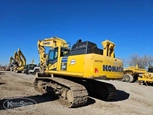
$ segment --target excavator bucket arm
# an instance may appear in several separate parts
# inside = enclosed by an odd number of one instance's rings
[[[10,60],[9,66],[10,65],[12,65],[14,61],[15,61],[13,57],[11,55]]]
[[[18,67],[15,69],[17,73],[18,72],[20,71],[20,72],[24,70],[24,68],[26,65],[26,59],[21,50],[19,49],[18,48],[18,52],[17,52],[19,60]]]
[[[68,44],[65,40],[62,39],[57,37],[50,37],[52,38],[47,38],[43,40],[38,40],[37,44],[39,56],[40,58],[40,65],[41,67],[46,66],[46,61],[48,58],[48,56],[45,51],[45,47],[54,48],[59,46],[63,47],[70,48]]]

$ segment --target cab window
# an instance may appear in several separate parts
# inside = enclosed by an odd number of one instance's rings
[[[50,50],[49,55],[49,60],[53,60],[57,58],[58,56],[58,48],[54,48],[56,49]]]

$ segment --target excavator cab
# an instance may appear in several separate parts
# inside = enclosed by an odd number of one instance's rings
[[[57,68],[57,63],[59,58],[60,60],[60,58],[69,54],[70,50],[69,48],[61,47],[55,47],[57,48],[53,48],[49,50],[47,63],[47,67],[51,69],[49,70],[56,70]]]
[[[57,55],[58,51],[58,47],[50,50],[49,51],[48,56],[47,65],[56,63],[57,62],[57,58],[58,56]]]

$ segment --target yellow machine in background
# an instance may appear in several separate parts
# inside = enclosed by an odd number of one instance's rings
[[[19,57],[16,51],[14,53],[14,59],[11,55],[10,59],[9,66],[8,64],[7,70],[14,71],[17,67],[19,63]]]
[[[16,71],[17,67],[18,67],[20,62],[20,58],[17,51],[15,51],[14,54],[14,60],[13,71]]]
[[[20,58],[18,52],[14,52],[14,60],[19,63],[20,62]]]
[[[148,67],[148,71],[141,75],[139,75],[138,80],[139,84],[143,84],[142,83],[146,85],[151,84],[153,84],[153,66],[149,66],[151,67]]]
[[[15,60],[14,59],[11,55],[10,57],[10,61],[9,65],[12,65]]]
[[[5,71],[13,71],[15,61],[13,57],[11,56],[10,55],[10,60],[9,64],[5,67]]]
[[[88,94],[97,96],[101,99],[105,100],[109,100],[113,98],[116,94],[116,89],[112,84],[106,83],[95,79],[104,79],[102,80],[111,79],[122,79],[123,75],[123,64],[121,60],[117,58],[115,58],[115,54],[114,51],[115,45],[114,43],[107,40],[103,41],[102,44],[104,48],[103,49],[99,49],[95,43],[88,41],[82,42],[82,40],[78,40],[72,47],[70,50],[70,47],[66,41],[60,38],[56,37],[52,37],[41,41],[39,39],[38,44],[38,49],[40,57],[40,62],[43,66],[44,62],[43,59],[47,62],[44,69],[43,73],[37,73],[34,82],[35,90],[40,92],[42,93],[46,93],[50,91],[54,93],[63,101],[69,106],[67,107],[75,107],[83,105],[87,102],[88,96]],[[48,54],[48,58],[46,61],[44,58],[45,50],[44,46],[47,46],[51,48]]]
[[[17,52],[16,50],[14,53],[14,59],[11,55],[9,65],[7,68],[7,70],[14,71],[18,73],[18,72],[22,72],[23,71],[26,64],[26,59],[21,50],[19,48]]]
[[[124,76],[122,80],[124,82],[130,82],[131,83],[138,80],[139,74],[143,74],[146,73],[146,69],[139,68],[137,64],[136,66],[129,66],[128,68],[124,68]]]
[[[10,66],[14,64],[15,63],[15,59],[11,56],[10,55],[10,60],[9,64]]]
[[[8,64],[7,70],[13,71],[13,67],[15,63],[15,60],[11,55],[10,59],[9,66]]]
[[[26,59],[21,50],[19,48],[18,50],[16,58],[18,59],[18,64],[15,69],[16,72],[18,73],[23,72],[26,65]]]

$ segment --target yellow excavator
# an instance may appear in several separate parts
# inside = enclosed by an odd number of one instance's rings
[[[9,65],[12,65],[15,60],[14,59],[11,55],[10,57],[10,61]]]
[[[17,58],[15,58],[18,63],[18,65],[17,63],[15,69],[14,67],[15,70],[14,71],[18,73],[19,73],[23,72],[26,65],[26,59],[21,50],[19,48],[17,53],[18,54],[14,56]]]
[[[113,99],[116,95],[116,88],[112,84],[97,80],[99,79],[103,80],[114,79],[122,79],[123,75],[123,64],[121,60],[115,57],[114,48],[115,50],[115,44],[108,40],[102,41],[103,50],[98,48],[96,44],[92,42],[79,40],[71,48],[66,41],[60,38],[56,37],[48,38],[38,41],[38,48],[40,59],[40,64],[44,66],[45,68],[43,72],[37,72],[34,81],[34,86],[35,90],[42,93],[42,94],[46,93],[51,92],[57,95],[57,97],[69,107],[77,107],[86,104],[88,99],[88,95],[92,95],[97,97],[103,100],[109,100]],[[45,60],[45,46],[50,47],[47,60]],[[45,64],[46,61],[46,66]]]
[[[19,63],[20,61],[20,59],[18,51],[17,50],[14,54],[14,57],[15,61]]]
[[[13,57],[11,56],[10,55],[10,60],[9,64],[5,67],[5,71],[13,71],[13,66],[15,61]]]
[[[10,57],[10,61],[8,66],[6,70],[14,71],[16,67],[17,67],[19,62],[19,58],[17,52],[15,50],[14,55],[14,59],[11,55]]]
[[[17,51],[15,51],[14,54],[14,58],[13,67],[13,71],[16,71],[17,67],[18,67],[20,62],[20,58]]]
[[[6,70],[8,70],[13,71],[14,63],[15,65],[15,60],[11,55],[10,58],[10,62]]]

